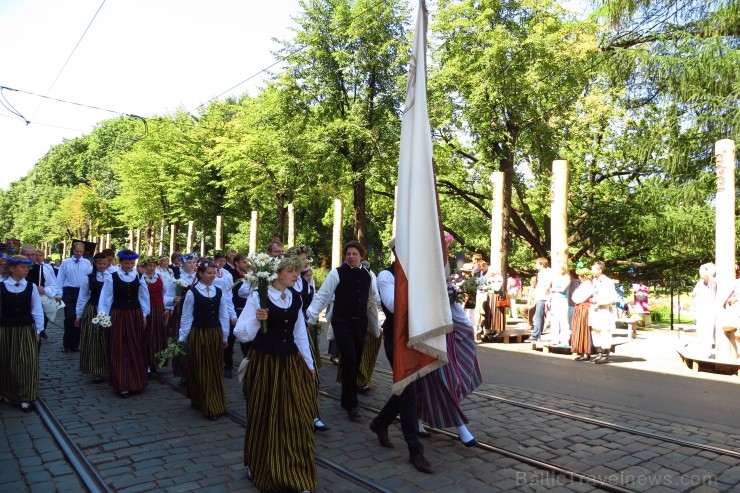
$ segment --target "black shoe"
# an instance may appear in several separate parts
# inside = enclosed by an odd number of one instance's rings
[[[363,394],[364,394],[370,391],[371,389],[372,388],[366,385],[365,386],[359,387],[357,388],[357,392]]]
[[[119,393],[119,395],[120,397],[126,399],[129,397],[129,392],[127,391],[123,391]]]
[[[347,410],[348,416],[350,419],[355,420],[360,418],[361,416],[357,407],[352,407]]]
[[[102,382],[102,378],[100,377],[95,377],[92,381],[93,384],[98,384]]]
[[[601,357],[594,362],[597,364],[604,364],[609,362],[609,353],[610,352],[606,351],[600,355]]]
[[[71,352],[80,352],[80,349],[78,348],[72,348],[68,350]]]
[[[224,372],[224,377],[228,378],[232,378],[233,377],[231,369],[225,369]]]
[[[472,439],[466,442],[460,442],[466,447],[472,447],[477,445],[477,442],[475,438],[472,438]]]
[[[372,420],[369,426],[370,430],[377,435],[380,445],[387,448],[395,448],[393,444],[390,440],[388,436],[388,428],[384,426],[379,425],[375,420]]]
[[[30,402],[22,402],[20,405],[20,409],[25,413],[29,413],[33,410],[32,409]]]
[[[417,436],[421,438],[430,438],[432,434],[427,431],[417,431]]]
[[[62,354],[63,353],[65,353],[69,352],[69,349],[65,347],[61,349]]]
[[[416,455],[410,456],[409,462],[419,471],[425,473],[429,474],[433,473],[430,463],[425,459],[423,455],[419,454],[420,455]]]
[[[214,421],[218,420],[219,416],[220,415],[208,415],[206,416],[209,420]]]
[[[48,340],[48,336],[45,330],[41,332],[40,335],[41,338],[46,340],[47,338]]]

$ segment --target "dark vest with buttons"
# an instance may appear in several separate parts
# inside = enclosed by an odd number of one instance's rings
[[[4,282],[0,282],[0,326],[7,327],[13,327],[28,326],[34,324],[34,320],[31,313],[32,291],[35,288],[33,283],[27,282],[25,290],[18,293],[11,293],[7,288]]]
[[[385,315],[385,319],[382,325],[383,330],[386,337],[392,337],[393,333],[394,321],[394,314],[388,310],[388,309],[383,303],[381,297],[381,309]],[[395,280],[395,275],[394,271],[395,263],[393,263],[385,270],[389,272],[393,275]]]
[[[295,343],[293,333],[296,321],[301,311],[302,302],[299,293],[291,288],[292,300],[291,305],[287,308],[278,307],[268,297],[268,316],[267,320],[268,328],[267,333],[263,333],[260,327],[252,345],[252,349],[264,354],[279,355],[289,355],[297,353],[298,349]]]
[[[100,294],[101,294],[104,283],[104,281],[97,281],[97,274],[98,273],[94,272],[88,275],[88,279],[90,290],[90,297],[88,303],[96,307],[99,303]]]
[[[220,303],[222,295],[221,289],[214,286],[210,287],[215,290],[214,296],[210,298],[200,293],[199,289],[192,289],[192,293],[194,298],[193,313],[193,327],[207,328],[220,327],[219,313]]]
[[[127,282],[120,278],[118,272],[115,272],[111,274],[113,282],[113,299],[112,308],[117,309],[132,309],[141,308],[138,296],[140,285],[140,280],[137,274],[132,282]]]
[[[335,300],[332,318],[340,321],[361,320],[367,319],[367,305],[372,278],[367,270],[361,267],[353,268],[344,262],[337,270],[339,277],[339,282],[335,291]]]
[[[45,282],[43,272],[43,265],[34,264],[29,271],[29,272],[25,279],[29,282],[31,282],[39,286],[45,286]]]
[[[305,279],[302,282],[302,289],[300,295],[302,302],[302,310],[305,318],[307,310],[311,303],[314,297],[315,291]]]

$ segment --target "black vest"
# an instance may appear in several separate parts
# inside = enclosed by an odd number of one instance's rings
[[[39,286],[45,286],[45,282],[43,272],[43,265],[34,264],[30,269],[28,274],[25,279],[30,282]]]
[[[118,272],[115,272],[111,274],[113,282],[113,297],[112,308],[117,309],[130,309],[141,308],[138,296],[139,294],[140,284],[139,275],[135,276],[134,282],[126,282],[119,277]]]
[[[345,321],[354,320],[365,320],[367,317],[367,305],[370,286],[372,279],[368,271],[362,267],[352,268],[348,264],[344,263],[336,269],[339,276],[339,282],[335,291],[335,300],[332,318]]]
[[[200,293],[198,289],[192,289],[192,293],[194,298],[193,313],[193,326],[203,328],[221,327],[219,317],[219,311],[222,292],[220,288],[211,285],[215,290],[215,294],[211,299]]]
[[[385,337],[393,337],[394,318],[394,314],[390,312],[383,302],[381,297],[381,309],[385,315],[385,319],[382,325],[383,331]],[[394,271],[395,263],[393,263],[385,270],[389,272],[393,275],[395,280],[395,275]]]
[[[97,281],[97,274],[98,273],[94,272],[88,275],[88,279],[90,291],[90,297],[88,303],[93,305],[93,306],[97,307],[104,283],[104,281]],[[137,297],[138,300],[138,294]]]
[[[260,327],[252,345],[253,349],[264,354],[279,355],[289,355],[297,353],[298,349],[295,343],[293,333],[296,321],[301,309],[302,304],[300,294],[291,288],[292,300],[291,305],[287,308],[278,307],[268,298],[267,304],[269,308],[267,322],[268,327],[267,333],[263,333]]]
[[[242,286],[244,281],[238,282],[240,280],[244,277],[238,279],[234,277],[235,284],[232,290],[232,301],[237,315],[239,315],[243,309],[246,304],[246,299],[238,295],[239,290]]]
[[[302,310],[305,318],[307,310],[311,303],[314,297],[315,291],[305,279],[301,281],[303,286],[300,295],[302,302]]]
[[[19,293],[11,293],[7,288],[4,282],[0,282],[0,326],[7,327],[15,327],[26,326],[34,324],[34,320],[31,313],[32,293],[32,289],[35,289],[34,284],[28,281],[25,290]]]

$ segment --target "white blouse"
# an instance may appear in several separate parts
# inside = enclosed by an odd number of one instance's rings
[[[31,289],[31,315],[35,324],[36,332],[39,333],[44,330],[44,316],[40,296],[37,289]],[[26,288],[27,282],[24,278],[17,282],[11,277],[7,277],[3,282],[7,290],[12,293],[22,293]]]
[[[216,294],[216,285],[207,286],[201,283],[198,283],[186,293],[183,303],[182,315],[179,332],[179,341],[184,342],[187,338],[192,328],[192,324],[194,320],[194,298],[193,289],[198,290],[200,294],[208,298],[213,298]],[[229,334],[230,322],[227,303],[227,299],[231,300],[231,293],[222,291],[219,307],[219,321],[222,331],[222,341],[226,342]]]
[[[248,342],[253,340],[256,336],[261,326],[260,322],[256,317],[256,312],[260,307],[259,295],[256,290],[248,298],[246,304],[239,317],[234,330],[234,336],[241,342]],[[293,333],[294,341],[299,351],[310,370],[314,370],[314,364],[310,350],[307,329],[300,309],[294,327]],[[268,287],[268,295],[272,303],[279,307],[286,308],[290,307],[292,303],[292,290],[286,289],[285,293],[286,295],[285,299],[281,299],[281,292],[272,286]]]

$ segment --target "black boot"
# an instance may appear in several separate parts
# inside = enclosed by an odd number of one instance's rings
[[[610,350],[606,349],[608,350],[603,350],[602,355],[601,353],[600,358],[595,361],[595,363],[600,364],[604,364],[609,362],[609,356]]]
[[[598,354],[598,355],[594,361],[596,363],[598,363],[603,357],[603,351],[601,347],[596,347],[595,350]]]

